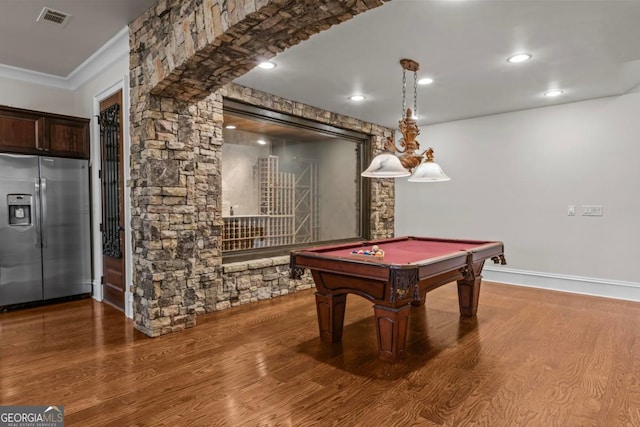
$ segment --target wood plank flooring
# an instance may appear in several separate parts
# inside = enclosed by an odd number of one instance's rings
[[[484,282],[477,319],[459,318],[455,284],[428,293],[426,308],[411,309],[407,360],[392,365],[378,360],[371,302],[352,295],[348,296],[343,342],[334,345],[319,342],[313,291],[308,291],[200,317],[196,328],[152,340],[134,330],[131,322],[110,306],[85,300],[0,314],[0,405],[64,405],[66,426],[184,426],[640,426],[640,304]]]

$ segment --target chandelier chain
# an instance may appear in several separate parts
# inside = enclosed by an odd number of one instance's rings
[[[418,114],[417,105],[417,73],[418,72],[414,71],[414,109],[413,113],[416,118]]]
[[[406,71],[407,70],[403,69],[403,73],[402,92],[402,105],[401,118],[405,116],[404,115],[406,110]]]

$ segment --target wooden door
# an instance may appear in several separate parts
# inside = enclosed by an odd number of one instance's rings
[[[101,224],[103,260],[103,278],[102,276],[104,302],[124,311],[126,283],[124,252],[126,251],[124,237],[124,173],[123,165],[122,92],[120,91],[100,103],[100,114],[99,118],[100,130],[101,162],[100,176],[102,188],[102,220]]]

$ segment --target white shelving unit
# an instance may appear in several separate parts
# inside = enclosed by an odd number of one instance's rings
[[[264,247],[277,246],[314,241],[317,237],[318,211],[317,166],[314,160],[298,160],[290,166],[291,172],[281,172],[278,156],[272,155],[264,158],[259,158],[254,167],[254,178],[259,197],[259,213],[252,215],[224,216],[223,251],[233,251]]]

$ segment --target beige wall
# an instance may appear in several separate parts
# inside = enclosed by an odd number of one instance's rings
[[[637,239],[640,235],[640,168],[637,163],[640,156],[640,92],[625,95],[440,124],[422,128],[429,141],[420,141],[435,148],[438,161],[452,180],[444,183],[418,184],[397,179],[395,234],[404,234],[504,240],[508,264],[503,270],[512,270],[513,277],[495,275],[491,277],[536,285],[588,293],[640,299],[640,279],[636,265],[640,255]],[[600,217],[582,216],[582,205],[602,205],[605,213]],[[567,216],[568,205],[576,205],[576,216]]]
[[[233,205],[234,215],[256,215],[260,214],[260,206],[258,193],[254,181],[254,168],[257,157],[269,157],[270,151],[268,146],[252,146],[236,144],[224,144],[222,147],[222,155],[225,161],[222,162],[222,200],[223,216],[229,216],[231,207]]]
[[[52,86],[46,83],[52,78],[42,78],[40,83],[0,76],[0,105],[6,105],[14,107],[46,112],[87,118],[93,115],[93,97],[124,78],[128,78],[129,66],[129,57],[126,55],[100,71],[75,89]],[[39,81],[35,75],[27,71],[24,76],[35,81]],[[70,87],[74,86],[72,81],[60,79],[62,85]]]
[[[13,107],[60,114],[71,115],[77,115],[74,95],[72,91],[68,90],[4,77],[0,77],[0,104]]]

